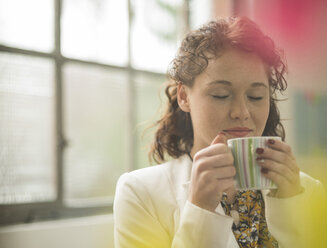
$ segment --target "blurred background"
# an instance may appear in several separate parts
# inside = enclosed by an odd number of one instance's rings
[[[112,210],[116,181],[122,173],[151,165],[146,157],[154,129],[146,129],[158,119],[165,104],[163,84],[166,80],[165,72],[185,33],[216,17],[247,16],[258,23],[265,32],[273,38],[278,46],[284,48],[289,68],[288,80],[289,86],[279,105],[282,119],[286,129],[286,140],[292,147],[302,170],[327,184],[327,27],[327,2],[321,0],[123,0],[0,0],[0,226],[0,247],[113,247],[113,227]]]

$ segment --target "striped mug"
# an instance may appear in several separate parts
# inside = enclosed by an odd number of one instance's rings
[[[253,190],[258,189],[268,189],[277,188],[274,182],[264,176],[261,172],[261,167],[255,162],[258,156],[256,152],[256,148],[263,148],[268,147],[268,140],[270,139],[281,140],[281,138],[276,136],[277,137],[258,136],[260,137],[252,137],[236,138],[227,140],[228,147],[231,148],[234,159],[234,165],[236,169],[236,174],[235,178],[236,184],[236,188],[239,189]]]

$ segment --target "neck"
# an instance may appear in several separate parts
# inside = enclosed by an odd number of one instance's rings
[[[207,145],[199,144],[199,142],[197,142],[197,141],[194,137],[194,144],[190,152],[190,155],[193,159],[194,157],[194,155],[199,151],[209,146],[210,144]]]

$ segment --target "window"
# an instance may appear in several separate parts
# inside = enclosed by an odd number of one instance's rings
[[[75,205],[79,202],[101,199],[111,203],[115,188],[116,180],[121,174],[127,170],[127,163],[125,154],[128,140],[127,137],[128,122],[127,113],[129,107],[127,98],[128,82],[127,74],[123,71],[110,68],[100,68],[96,66],[85,65],[81,65],[77,63],[66,63],[63,69],[63,97],[64,107],[63,112],[65,136],[69,144],[64,155],[64,200],[70,205]]]
[[[54,15],[53,0],[32,0],[28,1],[16,0],[0,0],[0,44],[27,49],[36,50],[44,52],[51,52],[54,48],[54,31]]]
[[[93,1],[89,0],[63,0],[62,3],[63,4],[61,25],[62,33],[62,50],[63,56],[79,59],[96,61],[112,65],[127,66],[128,60],[128,1],[100,0]]]
[[[55,200],[56,196],[56,188],[53,180],[55,173],[55,154],[53,148],[53,144],[55,139],[54,132],[54,94],[53,79],[54,77],[53,62],[49,59],[2,52],[0,55],[0,104],[1,116],[0,121],[1,163],[1,176],[0,199],[0,204],[17,204]]]
[[[111,213],[116,182],[121,173],[149,165],[145,146],[151,138],[151,131],[143,137],[143,130],[158,118],[160,102],[158,96],[161,85],[166,79],[163,74],[176,51],[178,44],[189,23],[188,0],[152,0],[119,1],[111,0],[0,0],[0,162],[0,225],[105,213]]]

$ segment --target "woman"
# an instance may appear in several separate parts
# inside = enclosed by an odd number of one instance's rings
[[[287,84],[283,74],[287,71],[280,52],[275,46],[272,40],[263,34],[255,23],[246,18],[229,19],[211,22],[199,29],[189,33],[183,41],[168,73],[170,82],[166,89],[168,100],[167,110],[159,121],[154,143],[150,154],[158,162],[165,162],[165,154],[173,158],[170,162],[124,174],[118,181],[114,207],[116,247],[167,247],[189,248],[198,247],[205,248],[216,247],[299,247],[304,244],[302,238],[306,233],[307,222],[300,220],[301,211],[296,211],[301,204],[322,193],[322,187],[319,182],[300,172],[291,149],[284,141],[285,135],[276,105],[275,91],[285,91]],[[258,165],[262,167],[262,173],[277,184],[278,189],[274,191],[236,191],[234,184],[235,170],[233,164],[233,157],[226,143],[227,139],[245,136],[280,136],[283,141],[269,140],[269,148],[256,150],[260,158]],[[232,210],[238,211],[238,215],[234,216]]]

